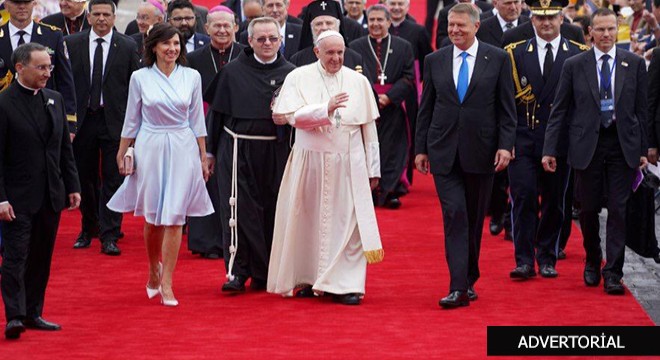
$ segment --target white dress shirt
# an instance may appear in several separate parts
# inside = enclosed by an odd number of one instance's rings
[[[90,86],[92,81],[94,62],[94,56],[97,46],[96,40],[100,37],[93,29],[90,30],[89,43],[90,69]],[[102,71],[101,73],[104,74],[105,66],[108,56],[111,42],[113,34],[113,29],[110,32],[101,38],[104,40],[101,45],[103,50]],[[100,104],[101,106],[104,104],[103,99],[103,92],[101,92]]]
[[[187,54],[188,54],[194,51],[195,49],[195,35],[193,34],[187,41],[185,45]]]
[[[12,49],[16,49],[18,46],[18,42],[21,36],[17,32],[21,30],[27,32],[23,36],[25,43],[31,42],[31,36],[33,28],[34,23],[31,21],[24,29],[20,29],[16,27],[10,22],[8,22],[8,26],[9,30]]]
[[[608,61],[608,66],[610,66],[611,72],[611,83],[610,87],[612,95],[614,96],[615,82],[615,73],[617,67],[613,66],[615,60],[616,54],[616,46],[613,46],[611,50],[607,54],[611,57]],[[601,58],[604,53],[594,46],[594,51],[597,63],[597,67],[596,71],[598,83],[600,89],[601,82],[600,75],[600,71],[602,66],[602,62]]]
[[[548,42],[544,40],[537,36],[536,35],[537,49],[537,54],[540,66],[541,73],[543,74],[545,58],[547,51],[546,46]],[[559,47],[561,43],[561,36],[558,36],[550,42],[552,49],[553,61],[555,60],[558,52]]]
[[[501,17],[499,13],[495,14],[499,22],[501,28],[503,32],[505,32],[510,29],[508,29],[507,30],[506,25],[508,22]],[[517,27],[518,25],[518,19],[516,19],[516,20],[509,22],[513,24],[513,27]]]
[[[476,61],[476,57],[478,49],[478,45],[479,41],[475,39],[475,40],[472,46],[465,51],[469,54],[466,58],[468,65],[468,86],[472,75]],[[463,60],[461,54],[464,51],[453,45],[453,76],[454,82],[457,87],[458,83],[458,78],[461,65]]]

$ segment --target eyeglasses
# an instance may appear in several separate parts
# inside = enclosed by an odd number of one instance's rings
[[[271,37],[262,37],[255,39],[259,44],[263,44],[267,41],[269,41],[271,43],[275,43],[279,41],[281,37],[277,37],[273,36]]]
[[[43,72],[44,71],[52,72],[54,70],[55,66],[56,65],[40,65],[36,66],[27,64],[23,64],[27,67],[29,67]]]
[[[169,19],[173,22],[179,23],[185,20],[187,22],[191,22],[195,20],[195,17],[193,16],[188,16],[186,17],[174,17]]]

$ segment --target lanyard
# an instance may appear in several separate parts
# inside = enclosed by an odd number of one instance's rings
[[[616,58],[613,58],[613,63],[610,70],[610,77],[607,79],[603,79],[603,76],[600,67],[597,67],[598,75],[599,73],[601,87],[605,90],[603,91],[607,91],[609,90],[611,86],[612,80],[614,74],[613,73],[616,63]],[[607,80],[607,82],[604,81]]]

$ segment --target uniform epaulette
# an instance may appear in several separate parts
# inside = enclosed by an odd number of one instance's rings
[[[62,31],[62,29],[58,27],[48,24],[41,22],[35,22],[39,25],[41,25],[49,28],[53,31]]]
[[[582,51],[586,51],[590,50],[590,47],[586,45],[573,40],[569,40],[569,42],[576,46]]]
[[[524,43],[528,40],[523,40],[521,41],[520,41],[512,43],[509,44],[504,47],[504,50],[509,50],[509,49],[513,50],[514,49],[519,45]]]

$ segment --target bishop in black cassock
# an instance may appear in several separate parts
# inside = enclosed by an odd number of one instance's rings
[[[350,44],[351,48],[361,54],[366,65],[364,75],[370,80],[378,97],[381,117],[377,124],[380,147],[381,169],[381,176],[380,185],[374,194],[377,206],[386,206],[390,208],[397,208],[401,205],[399,197],[407,191],[401,182],[401,178],[405,171],[408,158],[409,146],[409,125],[404,102],[413,90],[415,84],[414,57],[412,47],[408,41],[388,34],[389,21],[379,22],[387,25],[372,25],[370,21],[370,34],[355,41]],[[380,5],[373,5],[380,10],[369,12],[369,20],[375,16],[385,18],[386,8]]]
[[[212,39],[210,43],[194,51],[187,56],[190,67],[198,71],[201,75],[203,92],[215,85],[216,74],[228,63],[236,59],[245,47],[234,41],[237,27],[233,13],[229,8],[222,6],[212,8],[208,14],[207,31]],[[188,249],[194,253],[199,253],[203,258],[218,259],[223,253],[223,243],[220,213],[216,212],[204,217],[192,217],[188,219]],[[221,201],[218,191],[218,183],[217,176],[213,172],[206,184],[211,200],[215,209],[220,209]]]

